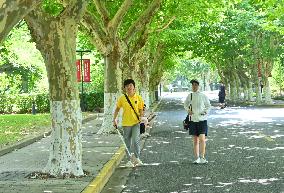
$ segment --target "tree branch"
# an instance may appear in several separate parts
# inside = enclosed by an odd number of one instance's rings
[[[95,33],[98,38],[102,40],[106,39],[106,34],[99,22],[91,13],[87,12],[86,12],[81,22],[85,27],[94,33]]]
[[[86,1],[88,0],[72,0],[67,6],[67,8],[65,9],[63,14],[67,15],[66,16],[75,18],[75,20],[80,20],[83,16],[85,10],[88,2]]]
[[[80,24],[81,31],[82,31],[91,38],[90,39],[90,40],[93,45],[99,50],[101,54],[105,55],[110,52],[109,51],[107,47],[106,48],[105,44],[106,46],[105,39],[101,39],[97,33],[92,30],[93,28],[92,29],[88,28],[82,24],[81,26]]]
[[[149,36],[147,35],[149,35],[149,31],[148,31],[147,27],[145,27],[142,33],[138,39],[134,44],[134,48],[132,50],[132,54],[134,54],[138,52],[141,48],[143,48],[147,41]]]
[[[0,43],[1,43],[14,26],[22,19],[32,10],[40,4],[41,4],[42,0],[35,1],[19,0],[15,1],[7,0],[2,0],[0,4],[5,6],[0,7]]]
[[[150,33],[155,32],[160,32],[164,30],[169,27],[169,26],[176,18],[176,16],[173,16],[169,21],[169,22],[164,25],[164,26],[159,29],[151,31]]]
[[[108,24],[110,20],[110,15],[106,8],[105,7],[104,1],[102,0],[94,0],[94,3],[98,12],[100,15],[105,26],[105,28]]]
[[[125,41],[127,45],[131,39],[135,34],[135,33],[144,28],[145,25],[150,22],[157,9],[158,9],[161,3],[161,0],[154,0],[148,7],[140,16],[132,25],[128,30],[125,36],[124,41]]]
[[[115,15],[110,22],[108,26],[109,27],[113,29],[114,33],[116,33],[120,24],[121,24],[122,19],[127,12],[131,6],[133,2],[133,0],[125,0]]]

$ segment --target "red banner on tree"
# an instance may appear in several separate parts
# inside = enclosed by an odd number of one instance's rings
[[[76,60],[77,74],[77,82],[80,82],[81,80],[81,66],[80,59]]]
[[[84,82],[90,82],[91,81],[90,78],[90,59],[85,59],[83,60],[84,68]]]

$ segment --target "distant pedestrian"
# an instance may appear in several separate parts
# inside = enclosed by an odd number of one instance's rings
[[[224,86],[223,82],[220,82],[220,87],[218,95],[219,98],[220,108],[223,109],[226,107],[225,100],[226,93],[225,88],[225,84]]]
[[[196,80],[191,80],[190,82],[192,85],[192,91],[187,97],[184,103],[184,107],[187,112],[188,112],[189,116],[190,123],[189,126],[189,134],[193,136],[193,141],[194,153],[195,159],[193,163],[199,164],[199,163],[203,164],[208,162],[205,157],[206,145],[206,138],[208,130],[207,120],[207,116],[209,112],[210,106],[211,108],[210,102],[207,96],[199,91],[199,82]]]
[[[131,161],[131,157],[127,153],[127,155],[130,160],[126,165],[128,167],[132,167],[136,166],[143,165],[142,161],[140,159],[140,122],[141,118],[143,115],[143,110],[144,102],[141,96],[135,93],[135,84],[134,80],[130,79],[128,79],[124,81],[124,88],[126,92],[126,94],[122,95],[118,100],[116,106],[116,108],[114,112],[113,123],[114,126],[117,127],[117,115],[121,108],[123,109],[122,120],[123,136],[127,147],[130,152],[131,155],[133,154],[131,152],[134,152],[134,155],[136,160],[135,161]],[[133,151],[131,149],[132,145],[134,147]]]

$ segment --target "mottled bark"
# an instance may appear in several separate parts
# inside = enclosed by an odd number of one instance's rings
[[[230,92],[230,99],[232,102],[236,102],[238,101],[237,88],[236,80],[233,74],[233,72],[231,72],[229,76]]]
[[[84,17],[82,24],[88,29],[89,33],[92,33],[92,42],[99,43],[98,50],[105,56],[106,60],[106,64],[105,81],[104,85],[105,89],[104,116],[104,121],[101,128],[99,132],[102,133],[108,133],[113,131],[112,122],[112,115],[114,106],[113,106],[116,102],[117,96],[121,95],[122,79],[122,73],[121,69],[122,65],[121,62],[126,55],[127,51],[127,46],[130,42],[130,40],[136,33],[141,31],[145,26],[150,21],[158,7],[156,3],[160,4],[162,0],[154,0],[153,3],[148,6],[148,9],[141,13],[140,17],[135,21],[133,23],[126,34],[119,34],[120,26],[124,16],[129,10],[134,0],[124,0],[115,15],[111,18],[107,8],[105,5],[104,1],[94,0],[95,7],[100,16],[96,18],[92,13],[88,12]],[[132,70],[130,76],[135,78],[135,70]]]
[[[40,0],[35,1],[29,0],[1,0],[0,3],[0,44],[15,25],[21,20],[32,10],[39,5],[42,1]]]
[[[104,91],[104,118],[103,123],[100,130],[97,132],[100,134],[106,133],[110,133],[114,131],[114,129],[112,125],[113,113],[116,103],[117,100],[121,92],[122,78],[122,73],[120,68],[119,67],[119,60],[120,56],[119,53],[113,52],[111,52],[105,59],[105,79],[104,86],[105,84]]]
[[[248,83],[248,101],[253,101],[253,83],[254,82],[250,81]]]
[[[271,91],[268,77],[264,77],[264,82],[265,82],[263,86],[264,99],[264,103],[267,104],[272,104],[273,102],[271,96]]]
[[[69,5],[65,9],[58,17],[52,17],[41,11],[33,11],[25,18],[31,31],[37,47],[43,55],[47,71],[51,104],[52,126],[52,139],[49,159],[44,171],[55,176],[79,176],[83,175],[82,162],[82,146],[81,142],[82,138],[81,128],[82,120],[82,116],[80,106],[79,95],[76,78],[76,67],[75,63],[76,57],[76,47],[77,25],[84,9],[86,5],[86,1],[77,1],[69,1]]]
[[[273,67],[273,62],[271,61],[267,61],[265,65],[265,73],[263,77],[263,87],[264,99],[264,103],[267,104],[272,104],[273,102],[271,96],[271,91],[270,87],[269,78],[271,74]]]

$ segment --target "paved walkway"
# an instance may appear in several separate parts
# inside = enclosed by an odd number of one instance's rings
[[[115,168],[124,156],[124,152],[118,135],[98,135],[96,134],[102,122],[102,117],[97,116],[97,118],[84,123],[83,126],[83,169],[91,173],[87,177],[66,179],[30,179],[25,176],[35,172],[41,171],[48,161],[49,155],[49,149],[51,137],[45,137],[27,146],[20,149],[17,149],[0,157],[0,193],[78,193],[82,192],[86,193],[91,192],[99,192],[105,184]],[[7,152],[7,150],[2,149],[0,152]]]
[[[10,148],[0,150],[0,193],[82,193],[100,192],[110,177],[125,155],[123,146],[118,135],[98,135],[96,134],[102,122],[102,116],[97,116],[96,118],[87,121],[83,121],[83,169],[91,173],[87,176],[82,178],[60,179],[32,179],[25,177],[32,173],[41,171],[48,161],[49,156],[50,136],[40,139],[40,137],[35,137],[24,143],[19,144],[18,149],[7,153]],[[21,147],[27,143],[31,143],[31,144],[21,148]],[[32,143],[36,138],[39,141]]]
[[[210,111],[208,119],[209,127],[207,142],[207,152],[206,157],[210,163],[197,165],[192,163],[193,159],[192,137],[182,128],[182,121],[185,117],[185,111],[181,102],[188,96],[184,93],[173,93],[163,97],[158,109],[154,112],[157,116],[151,133],[151,137],[147,139],[141,153],[141,159],[145,166],[132,169],[118,167],[106,186],[101,193],[137,193],[141,192],[154,193],[236,193],[284,193],[283,179],[284,153],[283,155],[284,145],[284,107],[278,108],[274,106],[258,107],[244,107],[230,106],[224,109],[213,106]],[[211,93],[207,93],[212,100],[218,95]],[[216,105],[216,101],[211,103]]]

